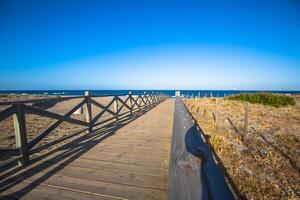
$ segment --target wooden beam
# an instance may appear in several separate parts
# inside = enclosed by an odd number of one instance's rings
[[[24,105],[22,104],[18,104],[17,107],[17,112],[13,115],[14,125],[15,136],[16,144],[16,148],[19,148],[21,157],[18,162],[18,163],[20,166],[24,166],[28,164],[29,162],[29,151],[27,142],[27,138],[25,120]]]
[[[57,120],[48,127],[42,132],[37,135],[34,139],[29,142],[29,148],[31,149],[40,141],[45,137],[58,126],[64,121],[62,120]],[[82,107],[82,106],[85,102],[85,100],[82,101],[74,107],[68,111],[65,115],[67,117],[72,115],[78,108]]]
[[[116,97],[122,104],[122,105],[119,109],[118,113],[122,110],[124,106],[128,108],[130,111],[130,107],[127,105],[127,101],[129,100],[129,97],[127,97],[127,98],[124,102],[120,97],[116,96]]]
[[[85,91],[85,99],[86,103],[85,106],[86,120],[87,124],[88,122],[89,129],[86,131],[89,133],[93,132],[92,131],[92,117],[91,102],[91,98],[90,93],[89,91]]]
[[[12,105],[14,106],[11,106],[8,108],[0,112],[0,121],[1,121],[7,118],[16,112],[16,106]]]
[[[132,95],[130,91],[128,97],[129,95],[129,100],[130,114],[134,113],[132,111],[133,106],[132,108]]]
[[[118,106],[118,101],[115,97],[115,100],[113,104],[114,110],[114,114],[116,118],[117,121],[118,119],[118,110],[119,104]]]
[[[92,99],[91,98],[91,103],[97,106],[102,109],[105,109],[107,107],[102,105],[96,101]],[[107,109],[107,113],[108,112],[113,115],[115,115],[115,112],[114,112],[109,109]]]
[[[19,156],[19,151],[21,150],[17,149],[0,149],[0,156]]]
[[[133,109],[136,104],[139,110],[140,108],[140,106],[139,106],[136,98],[135,100],[133,96],[132,99],[132,100],[134,103],[132,106]]]
[[[249,103],[247,102],[245,102],[245,107],[244,122],[244,126],[243,130],[244,128],[244,133],[242,138],[243,142],[246,140],[248,133],[248,120],[249,116],[248,118],[249,114]]]
[[[113,104],[115,100],[115,96],[110,103],[98,114],[97,114],[91,122],[92,127],[100,117],[106,112],[107,112],[107,111],[112,104]],[[114,115],[115,115],[115,113],[111,114]]]
[[[24,106],[26,113],[29,113],[38,115],[63,121],[79,125],[85,126],[89,126],[89,123],[79,120],[69,117],[65,115],[62,115],[48,111],[35,108],[31,106],[24,105]]]
[[[82,98],[82,96],[71,96],[69,97],[55,97],[51,98],[37,99],[22,100],[10,101],[6,101],[0,102],[1,107],[3,105],[13,105],[24,104],[39,103],[47,101],[51,102],[52,101],[63,101],[73,99]]]

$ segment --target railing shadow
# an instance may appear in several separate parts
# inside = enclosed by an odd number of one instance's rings
[[[206,138],[207,142],[202,139],[200,135],[203,132],[200,126],[198,126],[199,132],[197,129],[197,125],[192,126],[187,132],[185,136],[185,140],[186,148],[188,152],[202,160],[201,165],[201,177],[203,194],[201,199],[234,199],[233,195],[228,186],[230,186],[234,193],[237,197],[242,199],[242,197],[233,181],[226,171],[222,162],[210,144],[208,138]],[[226,179],[227,180],[223,179],[225,174]],[[218,165],[216,164],[215,160],[217,161]]]
[[[73,140],[55,149],[45,153],[31,160],[31,165],[36,164],[35,166],[31,167],[16,169],[6,174],[2,175],[1,179],[5,181],[0,182],[0,193],[1,193],[13,187],[17,184],[30,178],[46,169],[52,165],[51,163],[59,163],[59,165],[41,176],[33,181],[28,183],[28,185],[23,188],[11,193],[3,198],[8,197],[18,198],[22,197],[34,189],[39,185],[61,170],[69,164],[91,149],[105,139],[115,134],[116,131],[135,120],[155,107],[160,104],[156,104],[144,109],[136,112],[131,115],[127,115],[113,122],[103,126],[95,130],[91,133],[88,133]],[[42,160],[52,155],[52,158],[46,160]],[[54,141],[52,145],[59,143]],[[41,147],[40,151],[44,149]],[[47,147],[49,147],[49,143]]]
[[[193,116],[189,111],[189,110],[184,103],[184,106],[194,122],[194,124],[187,132],[185,136],[185,143],[187,151],[193,155],[201,159],[201,173],[202,189],[203,191],[201,199],[233,199],[237,198],[240,199],[244,199],[243,195],[240,193],[235,184],[225,169],[222,161],[215,151],[210,143],[209,138],[204,132],[201,127]],[[226,179],[223,178],[225,174]]]

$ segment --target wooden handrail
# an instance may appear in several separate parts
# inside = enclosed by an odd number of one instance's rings
[[[0,102],[0,105],[9,105],[11,106],[0,112],[0,121],[5,119],[14,114],[14,123],[16,142],[16,149],[0,149],[0,156],[19,156],[18,159],[19,165],[23,166],[29,163],[29,155],[31,150],[44,138],[49,134],[63,122],[67,122],[88,127],[82,130],[88,130],[89,133],[92,132],[92,128],[99,125],[130,113],[131,115],[135,111],[153,105],[157,104],[169,97],[161,93],[152,94],[134,95],[130,93],[126,95],[122,94],[118,95],[92,95],[87,91],[84,96],[50,98],[31,100],[10,101]],[[39,115],[57,120],[40,133],[33,139],[27,143],[25,113]],[[34,107],[33,103],[39,103],[47,101],[63,101],[73,99],[77,99],[79,98],[83,98],[83,100],[72,108],[65,114],[63,115]],[[83,121],[70,117],[72,114],[85,105],[86,115],[86,121]],[[93,99],[97,97],[113,97],[113,99],[105,106]],[[91,106],[92,104],[102,109],[99,113],[98,112],[92,120],[92,111]],[[97,123],[98,119],[102,117],[104,113],[108,113],[114,116],[113,117]],[[118,105],[111,111],[110,106],[114,104]],[[126,112],[121,112],[124,107],[129,110]],[[120,97],[126,96],[125,100]]]

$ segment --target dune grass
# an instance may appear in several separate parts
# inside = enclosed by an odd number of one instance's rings
[[[242,94],[230,96],[227,97],[227,99],[232,100],[242,101],[246,101],[253,104],[261,104],[276,107],[281,107],[291,105],[295,105],[296,103],[293,97],[291,96],[277,94],[267,93],[256,93],[254,94]]]
[[[247,133],[244,132],[244,118],[245,106],[242,101],[233,101],[226,98],[215,99],[209,98],[194,99],[184,100],[185,104],[201,128],[209,144],[219,159],[219,163],[237,194],[239,199],[300,199],[300,172],[300,151],[300,135],[299,131],[300,115],[300,96],[293,96],[297,104],[296,106],[277,108],[260,104],[249,104],[249,129]]]

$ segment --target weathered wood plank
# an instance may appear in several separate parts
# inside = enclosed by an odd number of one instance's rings
[[[24,105],[20,104],[18,104],[16,113],[13,115],[14,125],[15,136],[16,146],[20,151],[20,155],[21,157],[18,163],[21,166],[23,166],[29,163],[29,150],[27,141],[27,137],[25,120]]]
[[[102,109],[106,109],[106,111],[112,115],[115,115],[115,112],[111,111],[107,106],[104,106],[96,101],[92,99],[91,98],[91,103]]]
[[[18,156],[19,155],[19,151],[21,150],[18,149],[0,149],[0,156]]]
[[[85,126],[89,126],[89,123],[79,120],[69,117],[65,115],[62,115],[48,111],[39,109],[29,106],[24,105],[24,106],[26,113],[34,114],[43,116],[55,119],[62,121],[63,121],[75,124]]]
[[[93,199],[100,200],[124,200],[124,198],[121,198],[113,196],[106,195],[94,192],[90,192],[63,187],[55,186],[57,185],[41,184],[35,184],[31,182],[25,181],[27,182],[22,182],[13,187],[6,191],[0,194],[0,198],[3,199],[13,200],[17,199],[32,200],[47,200],[51,199],[60,200],[95,200]],[[30,188],[30,192],[26,194],[26,190],[24,190],[24,188]],[[23,190],[25,192],[19,192]]]
[[[63,176],[83,179],[88,180],[103,182],[107,182],[117,184],[139,187],[152,189],[165,190],[167,189],[166,178],[164,177],[146,176],[146,175],[130,173],[126,173],[119,171],[114,171],[99,169],[92,169],[88,168],[69,165],[65,166],[60,163],[44,163],[38,167],[32,169],[27,171],[26,176],[33,176],[37,178],[45,176],[47,174],[52,174],[54,170],[55,172],[54,176]],[[39,167],[46,169],[39,173]],[[35,180],[30,178],[29,178],[26,180]],[[56,172],[56,169],[60,170]]]
[[[0,112],[0,121],[4,120],[16,112],[16,106],[11,106],[9,107],[4,110]]]
[[[86,121],[88,124],[88,126],[87,133],[91,133],[93,128],[92,120],[92,116],[91,101],[91,95],[89,91],[85,91],[84,95],[85,97],[85,103],[86,101],[84,108],[86,117]]]
[[[110,106],[114,103],[115,99],[114,97],[109,104],[98,114],[97,114],[91,122],[91,124],[95,124],[96,121],[106,112],[108,112]],[[113,116],[114,115],[116,114],[111,111]]]
[[[39,141],[40,141],[63,122],[62,120],[59,120],[52,123],[52,124],[40,133],[33,139],[30,141],[28,145],[31,150]],[[85,102],[84,100],[82,101],[74,107],[68,111],[65,115],[67,117],[72,115],[78,108],[82,107],[82,106]]]
[[[188,200],[197,199],[235,199],[225,180],[224,176],[216,164],[210,149],[201,136],[194,122],[178,96],[175,105],[174,124],[172,145],[171,152],[171,158],[169,167],[169,185],[168,198],[173,200],[176,199],[184,199]]]
[[[171,100],[159,105],[120,129],[116,131],[116,133],[102,141],[102,137],[101,133],[94,132],[81,137],[83,139],[75,139],[67,145],[61,147],[49,153],[45,152],[45,157],[26,168],[22,171],[23,175],[11,177],[10,181],[22,179],[22,182],[16,184],[5,192],[19,198],[36,198],[35,194],[41,193],[41,197],[52,198],[51,192],[60,198],[89,199],[99,198],[126,199],[167,199],[167,170],[171,140],[173,117],[173,101]],[[48,194],[45,188],[50,188]]]
[[[119,113],[124,107],[125,106],[128,110],[132,109],[127,105],[127,101],[129,101],[129,97],[127,98],[125,98],[127,99],[123,101],[121,98],[117,97],[117,98],[122,104],[119,109],[117,113]]]
[[[178,200],[184,199],[186,200],[201,199],[203,191],[202,192],[201,177],[201,170],[200,172],[201,159],[197,158],[188,150],[186,142],[190,129],[193,125],[187,119],[186,112],[184,107],[181,103],[177,97],[175,107],[174,122],[173,135],[171,151],[171,158],[169,168],[169,194],[168,198],[171,200],[180,199]]]

